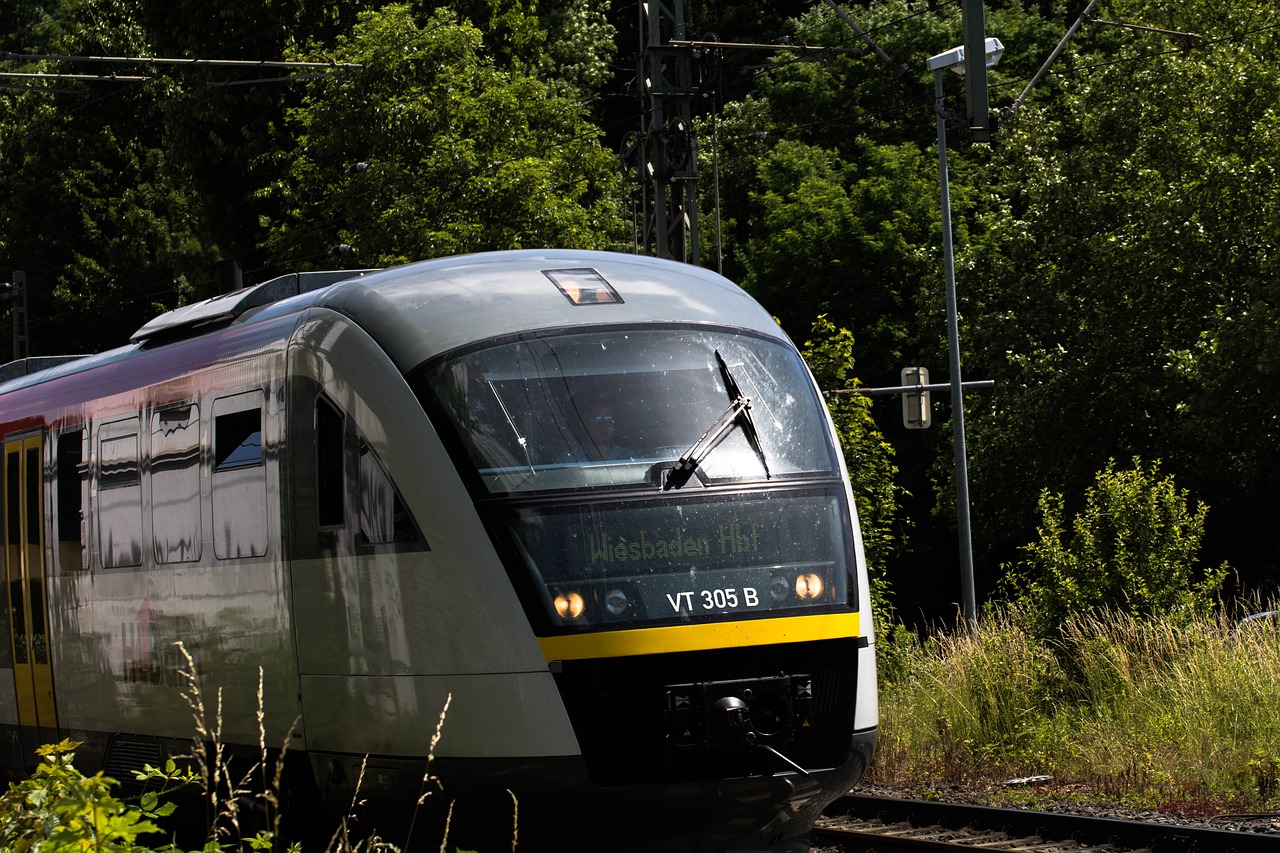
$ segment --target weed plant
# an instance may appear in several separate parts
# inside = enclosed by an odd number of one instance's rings
[[[882,685],[880,744],[867,782],[930,788],[956,786],[997,790],[1010,778],[1052,777],[1054,789],[1146,806],[1198,802],[1253,808],[1280,807],[1280,628],[1274,621],[1240,625],[1228,615],[1141,617],[1102,611],[1070,619],[1056,635],[1045,639],[1027,630],[1020,612],[1005,610],[986,613],[972,633],[935,633],[921,639],[901,631],[892,633],[891,672]]]

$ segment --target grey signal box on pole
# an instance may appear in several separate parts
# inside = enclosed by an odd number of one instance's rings
[[[920,390],[902,392],[903,420],[906,429],[926,429],[931,426],[932,416],[930,392],[922,387],[929,384],[929,375],[926,367],[906,367],[901,370],[901,386],[919,386]]]

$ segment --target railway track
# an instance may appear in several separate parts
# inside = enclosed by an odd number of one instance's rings
[[[815,850],[872,851],[879,853],[973,849],[1009,851],[1024,853],[1123,853],[1128,850],[1149,853],[1273,853],[1280,848],[1280,836],[1075,815],[851,795],[833,801],[815,827],[812,840]]]

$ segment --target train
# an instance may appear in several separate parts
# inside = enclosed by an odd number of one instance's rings
[[[365,828],[447,802],[449,843],[480,846],[486,832],[526,849],[803,850],[820,809],[856,784],[873,756],[878,728],[875,646],[867,572],[848,471],[821,392],[796,347],[767,311],[729,279],[695,265],[613,252],[518,250],[438,258],[380,270],[297,272],[172,310],[144,324],[123,347],[88,356],[23,360],[0,370],[5,601],[0,659],[0,769],[30,772],[40,744],[76,740],[76,767],[120,780],[193,750],[190,682],[220,715],[219,742],[231,754],[256,755],[265,742],[287,770],[286,827],[358,809]]]

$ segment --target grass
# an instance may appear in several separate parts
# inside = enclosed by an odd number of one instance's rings
[[[1239,626],[1228,616],[1142,619],[1119,614],[1093,614],[1074,619],[1052,640],[1031,636],[1015,611],[984,615],[973,634],[935,634],[919,639],[900,629],[890,636],[881,696],[880,745],[866,782],[929,789],[952,787],[1003,792],[1002,797],[1071,796],[1120,802],[1137,807],[1176,809],[1180,803],[1211,811],[1280,808],[1280,652],[1280,631],[1274,621]],[[1051,776],[1051,787],[1029,795],[1005,786],[1006,779]]]

